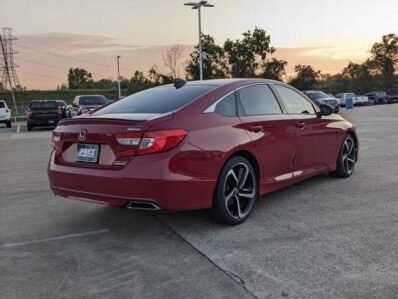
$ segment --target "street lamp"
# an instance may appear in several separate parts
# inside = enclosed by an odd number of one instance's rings
[[[200,76],[200,80],[203,80],[203,60],[202,45],[202,41],[201,34],[202,36],[201,27],[201,7],[214,7],[214,5],[213,4],[209,4],[208,1],[201,1],[199,2],[192,2],[184,3],[184,5],[193,7],[191,8],[193,9],[197,9],[198,11],[199,34],[199,64]]]
[[[120,77],[120,66],[119,61],[121,57],[122,56],[117,56],[117,67],[118,75],[117,79],[118,83],[118,99],[122,98],[121,97],[121,92]]]

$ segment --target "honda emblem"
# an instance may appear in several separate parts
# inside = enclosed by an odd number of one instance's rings
[[[78,133],[78,141],[82,142],[86,141],[87,133],[87,131],[85,130],[80,130]]]

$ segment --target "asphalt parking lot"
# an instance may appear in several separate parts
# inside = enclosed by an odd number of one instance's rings
[[[257,202],[254,212],[247,222],[235,227],[218,225],[210,221],[203,211],[170,214],[148,213],[107,207],[55,197],[49,190],[46,169],[50,148],[50,130],[38,130],[28,133],[24,127],[0,128],[0,298],[64,298],[68,297],[137,298],[254,298],[398,298],[398,104],[342,110],[342,114],[357,125],[361,145],[359,162],[351,179],[335,179],[325,175],[319,176],[262,198]]]

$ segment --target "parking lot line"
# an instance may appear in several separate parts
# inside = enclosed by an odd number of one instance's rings
[[[20,133],[20,125],[18,125],[17,129],[17,133]]]
[[[91,235],[100,234],[110,232],[110,230],[108,229],[101,229],[101,230],[79,233],[63,235],[63,236],[54,237],[41,239],[37,240],[27,241],[23,242],[11,243],[0,246],[0,249],[7,248],[22,246],[41,243],[52,241],[62,240],[67,239],[81,237]]]

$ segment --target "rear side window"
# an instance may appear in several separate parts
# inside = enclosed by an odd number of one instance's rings
[[[280,114],[282,113],[282,111],[277,100],[274,95],[270,89],[267,85],[253,85],[239,90],[240,102],[244,111],[240,111],[240,114],[248,116],[251,115]]]
[[[315,114],[315,110],[311,103],[307,99],[297,92],[292,89],[279,85],[273,85],[273,87],[276,91],[282,100],[286,107],[287,112],[291,114]]]
[[[5,103],[4,102],[0,102],[0,108],[5,108]]]
[[[51,108],[49,109],[57,108],[57,105],[55,101],[47,101],[43,102],[32,102],[30,106],[33,109],[46,109]]]
[[[232,93],[228,95],[217,104],[214,111],[219,114],[229,117],[232,117],[237,116],[236,105],[235,93]]]
[[[173,86],[165,86],[153,88],[139,92],[107,106],[94,113],[94,115],[99,115],[119,113],[138,113],[161,114],[176,110],[181,107],[189,103],[213,89],[217,87],[212,85],[190,85],[188,84],[178,89]]]
[[[104,96],[80,96],[79,99],[79,105],[103,105],[107,104],[108,101],[107,100]]]

